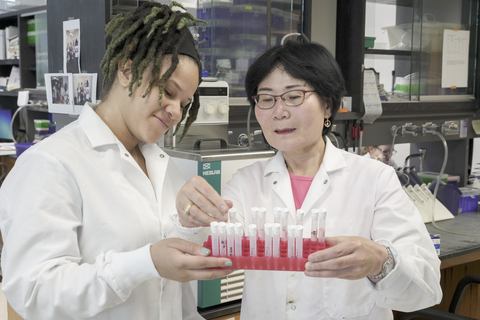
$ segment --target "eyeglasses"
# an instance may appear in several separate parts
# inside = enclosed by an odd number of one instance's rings
[[[277,97],[281,97],[284,104],[291,107],[298,106],[304,102],[305,98],[305,93],[310,92],[315,92],[315,90],[291,90],[279,95],[263,94],[259,94],[252,97],[256,104],[258,108],[263,109],[270,109],[275,105]]]
[[[374,147],[377,149],[381,151],[383,151],[381,152],[385,155],[394,155],[398,152],[396,150],[386,149],[381,149],[378,147]]]

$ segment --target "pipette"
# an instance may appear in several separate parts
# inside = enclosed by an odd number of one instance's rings
[[[242,254],[242,234],[243,236],[242,224],[238,222],[234,224],[235,236],[235,256],[241,256]]]
[[[212,242],[212,255],[214,256],[218,256],[219,254],[219,249],[218,234],[219,230],[218,229],[218,225],[219,223],[215,221],[214,221],[210,223],[211,228]]]
[[[320,208],[319,211],[319,227],[317,237],[318,235],[318,242],[324,244],[325,242],[325,222],[326,218],[327,210],[323,208]]]
[[[312,209],[311,212],[312,219],[311,228],[311,241],[315,242],[317,241],[318,227],[318,222],[319,210],[317,209]]]
[[[233,224],[237,223],[236,222],[236,214],[237,210],[235,208],[231,208],[228,210],[229,218],[229,222]]]
[[[249,226],[250,246],[250,256],[252,257],[256,257],[257,255],[257,226],[254,224],[250,224]]]
[[[302,258],[303,256],[303,227],[302,225],[298,225],[296,226],[295,227],[295,234],[296,238],[295,240],[296,246],[296,250],[295,254],[296,258]]]
[[[265,234],[265,257],[271,257],[272,255],[272,224],[268,223],[267,222],[264,226]]]
[[[276,223],[274,223],[272,227],[273,239],[273,245],[272,243],[273,250],[272,248],[273,257],[279,257],[280,255],[280,228],[281,228],[280,224]]]
[[[226,224],[225,222],[221,222],[218,224],[219,234],[219,242],[220,256],[226,256]]]
[[[304,210],[300,209],[297,209],[296,214],[296,219],[297,217],[296,224],[297,225],[303,225],[303,222]]]
[[[232,223],[228,223],[226,224],[227,236],[227,255],[231,257],[232,256],[234,255],[234,224]]]
[[[281,223],[281,215],[282,209],[279,207],[274,207],[273,211],[274,215],[274,223]]]
[[[293,225],[289,225],[287,229],[288,236],[287,253],[287,257],[289,258],[293,258],[295,255],[295,226]]]
[[[265,238],[265,233],[264,228],[265,222],[266,208],[262,207],[260,207],[258,211],[258,235],[261,240],[264,240]]]
[[[282,240],[284,240],[285,241],[287,237],[287,230],[289,213],[289,209],[287,208],[283,208],[281,214],[281,232]]]
[[[256,207],[252,207],[251,210],[251,216],[252,220],[251,224],[254,224],[258,226],[258,209],[260,208]]]

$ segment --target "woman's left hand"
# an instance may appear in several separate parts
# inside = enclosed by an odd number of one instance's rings
[[[325,238],[327,248],[316,252],[309,255],[306,267],[305,275],[313,277],[332,278],[337,278],[351,280],[361,279],[369,275],[378,275],[382,270],[383,264],[388,258],[388,252],[385,247],[367,238],[350,236],[352,237],[337,237]]]
[[[228,209],[232,207],[233,203],[228,200],[223,200],[214,188],[203,178],[199,176],[194,176],[183,186],[177,195],[176,200],[176,208],[179,215],[179,222],[185,227],[202,227],[209,226],[212,221],[228,221]]]

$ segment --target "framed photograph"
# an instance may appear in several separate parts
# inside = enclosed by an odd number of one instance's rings
[[[63,54],[64,68],[63,72],[68,73],[81,73],[80,64],[80,22],[79,18],[74,20],[63,21]]]
[[[45,79],[47,97],[48,107],[48,111],[52,113],[73,114],[73,103],[72,99],[73,95],[73,87],[72,74],[68,74],[56,73],[48,74],[48,73],[44,75]]]
[[[79,74],[73,74],[73,96],[74,114],[79,114],[83,108],[86,102],[92,103],[96,103],[96,91],[97,73],[81,73]]]

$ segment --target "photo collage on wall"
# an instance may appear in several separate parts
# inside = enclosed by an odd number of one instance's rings
[[[63,21],[63,73],[49,73],[45,74],[45,80],[49,112],[56,113],[79,115],[85,103],[96,103],[97,73],[88,73],[82,72],[80,57],[81,48],[80,21],[79,19]]]

